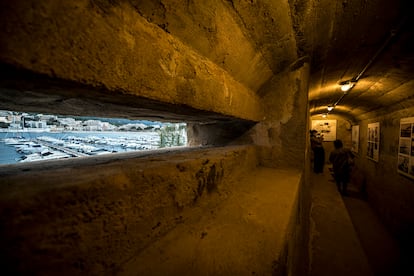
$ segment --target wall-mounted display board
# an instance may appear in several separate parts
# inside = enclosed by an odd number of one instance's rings
[[[351,150],[356,153],[360,152],[359,151],[359,125],[356,125],[352,126],[352,146]]]
[[[379,149],[380,127],[379,122],[374,123],[368,124],[368,137],[367,154],[367,158],[377,162],[379,161]]]
[[[414,179],[414,116],[409,118],[402,118],[400,121],[399,146],[398,159],[398,172],[409,177]]]
[[[312,129],[319,131],[317,132],[323,135],[324,139],[324,141],[335,141],[336,139],[336,133],[337,121],[335,120],[312,120]]]

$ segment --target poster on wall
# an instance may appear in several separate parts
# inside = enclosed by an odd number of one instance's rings
[[[379,122],[375,123],[368,124],[368,137],[367,154],[367,158],[377,162],[379,161],[379,143],[380,129]]]
[[[352,146],[351,150],[356,153],[360,152],[359,151],[359,125],[356,125],[352,126]]]
[[[319,131],[317,132],[323,135],[324,139],[324,141],[335,141],[336,139],[336,131],[337,121],[335,120],[312,120],[312,129]]]
[[[398,169],[397,169],[399,173],[407,176],[414,179],[414,116],[409,118],[402,118],[400,121],[399,145],[398,156]]]

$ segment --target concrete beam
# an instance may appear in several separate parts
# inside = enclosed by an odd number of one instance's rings
[[[36,1],[2,1],[0,8],[0,24],[3,26],[0,31],[0,62],[39,74],[84,85],[92,89],[100,89],[113,96],[128,95],[170,104],[187,106],[196,109],[252,121],[260,121],[263,117],[260,100],[253,91],[237,81],[223,69],[156,25],[148,22],[127,2],[109,4],[105,2],[93,2],[82,0],[67,2],[58,2],[50,0]]]

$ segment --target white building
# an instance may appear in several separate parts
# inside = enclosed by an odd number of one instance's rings
[[[30,121],[26,123],[30,126],[28,127],[35,128],[47,128],[47,122],[45,121]]]

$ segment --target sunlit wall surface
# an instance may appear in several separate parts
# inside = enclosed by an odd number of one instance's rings
[[[167,147],[187,146],[187,132],[185,123],[171,123],[142,120],[131,120],[116,118],[104,118],[50,115],[9,111],[0,111],[0,164],[10,164],[24,162],[31,162],[45,160],[70,158],[142,150],[150,150]]]

